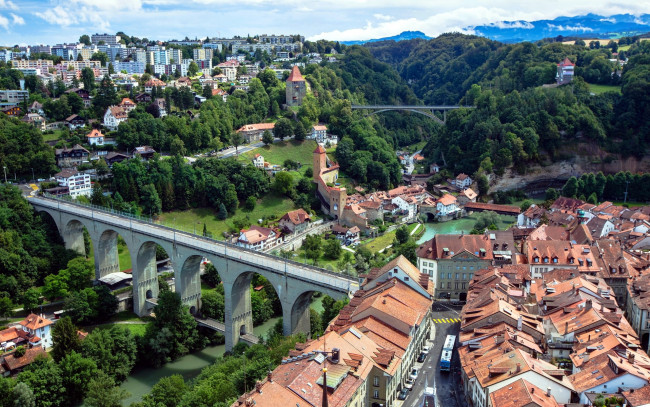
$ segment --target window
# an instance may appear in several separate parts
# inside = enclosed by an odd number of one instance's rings
[[[373,398],[378,399],[379,397],[379,392],[378,390],[374,390],[373,393]]]
[[[533,259],[534,263],[539,263],[539,259],[538,257],[534,257]]]
[[[448,282],[447,284],[447,288],[450,289],[451,289],[451,282]]]
[[[462,285],[462,289],[465,290],[466,288],[466,283],[463,282]]]
[[[459,273],[456,273],[455,275],[455,279],[459,279],[460,277],[459,278]]]
[[[405,281],[409,281],[409,277],[406,277],[405,275],[404,280]]]
[[[466,275],[466,273],[462,273],[462,280],[466,280],[467,273]]]
[[[459,284],[457,281],[455,284],[455,289],[458,290],[459,288]]]
[[[452,279],[452,273],[448,273],[448,274],[447,278],[450,279]]]
[[[374,386],[379,386],[379,376],[374,376],[373,383]]]
[[[446,273],[442,272],[440,274],[440,279],[444,279],[445,278],[445,274]]]
[[[440,283],[440,288],[443,289],[445,288],[445,284],[444,283]]]

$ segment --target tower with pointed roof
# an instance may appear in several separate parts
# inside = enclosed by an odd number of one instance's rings
[[[557,69],[556,80],[558,85],[561,85],[569,83],[573,80],[575,64],[571,62],[568,58],[566,58],[557,65]]]
[[[287,78],[286,85],[286,104],[289,106],[300,106],[302,103],[302,101],[306,95],[306,81],[302,76],[298,67],[294,66],[289,77]]]

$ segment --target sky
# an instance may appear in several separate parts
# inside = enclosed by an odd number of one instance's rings
[[[551,19],[560,16],[572,16],[592,13],[608,16],[627,13],[636,15],[650,13],[650,0],[629,1],[567,0],[472,0],[452,1],[430,0],[160,0],[0,0],[0,45],[52,44],[77,41],[81,34],[125,32],[127,35],[159,40],[190,38],[225,37],[261,34],[303,34],[308,40],[325,39],[341,41],[379,38],[398,34],[403,31],[417,30],[433,37],[445,32],[453,31],[471,33],[467,27],[504,21]]]

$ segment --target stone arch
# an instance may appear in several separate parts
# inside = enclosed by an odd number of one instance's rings
[[[57,219],[61,218],[46,209],[43,209],[39,207],[34,207],[35,213],[40,216],[44,223],[47,224],[52,225],[56,228],[56,232],[62,237],[61,228]]]
[[[156,256],[157,243],[153,241],[146,241],[139,246],[135,259],[132,258],[133,296],[134,308],[134,312],[139,315],[145,315],[151,307],[146,307],[146,300],[154,299],[158,298],[159,292]]]
[[[189,311],[191,315],[195,315],[197,313],[197,309],[194,305],[190,307]]]

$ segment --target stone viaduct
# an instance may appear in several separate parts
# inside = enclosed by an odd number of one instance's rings
[[[225,296],[225,327],[226,349],[232,349],[242,336],[252,334],[253,330],[250,285],[254,273],[258,273],[268,279],[275,289],[281,302],[283,311],[283,330],[285,335],[310,331],[310,316],[309,307],[312,294],[318,291],[336,298],[350,295],[360,287],[357,278],[340,274],[199,236],[111,212],[107,209],[87,206],[63,200],[43,197],[30,197],[29,201],[36,211],[48,213],[52,217],[67,247],[84,254],[83,227],[87,229],[93,244],[96,273],[96,279],[120,270],[118,255],[117,239],[118,235],[124,239],[131,255],[132,265],[134,312],[141,316],[147,314],[158,295],[158,284],[155,251],[158,244],[169,254],[174,269],[175,291],[180,294],[183,302],[193,314],[200,309],[200,267],[203,256],[211,261],[218,271],[223,283]]]

